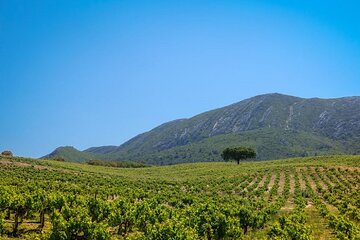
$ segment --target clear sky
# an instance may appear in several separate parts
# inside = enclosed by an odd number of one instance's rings
[[[44,155],[61,145],[70,145],[82,150],[92,146],[119,145],[134,136],[169,120],[190,117],[202,112],[227,105],[258,94],[276,92],[303,97],[320,97],[327,98],[360,95],[360,1],[300,0],[199,1],[195,0],[186,1],[92,0],[0,0],[0,150],[10,149],[17,155],[37,157]]]

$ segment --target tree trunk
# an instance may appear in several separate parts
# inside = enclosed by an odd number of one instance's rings
[[[237,164],[239,164],[240,160],[237,160]]]
[[[122,232],[122,224],[123,226],[122,222],[120,225],[119,223],[118,229],[118,233],[117,231],[118,235],[122,235],[123,230]]]
[[[124,224],[124,229],[123,236],[125,237],[127,235],[128,225],[126,220]]]
[[[211,230],[209,229],[207,229],[206,233],[207,231],[207,240],[211,240],[212,239],[211,236]]]
[[[11,212],[10,208],[7,210],[7,214],[5,218],[7,220],[9,220],[11,216]]]
[[[13,235],[16,236],[18,231],[19,221],[19,215],[17,210],[15,213],[15,217],[13,229]]]
[[[45,224],[45,212],[43,209],[40,213],[40,228],[43,229]]]
[[[244,234],[246,234],[248,231],[248,226],[246,226],[242,229],[244,230]]]

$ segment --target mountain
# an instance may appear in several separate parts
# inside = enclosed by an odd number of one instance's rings
[[[360,97],[348,97],[333,99],[325,99],[315,98],[307,99],[274,93],[256,96],[225,107],[203,113],[188,119],[180,119],[163,124],[145,133],[139,135],[117,147],[113,146],[93,147],[81,152],[72,148],[73,156],[51,153],[52,157],[61,156],[68,160],[94,158],[109,160],[125,160],[142,161],[153,164],[170,164],[187,162],[210,161],[220,161],[220,153],[225,147],[230,146],[242,145],[256,148],[259,159],[271,159],[287,157],[323,154],[351,154],[360,152]]]

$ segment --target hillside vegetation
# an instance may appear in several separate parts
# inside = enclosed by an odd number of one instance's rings
[[[238,165],[234,163],[198,163],[146,168],[123,169],[75,163],[7,157],[0,160],[0,232],[2,240],[12,236],[18,239],[111,239],[351,239],[359,239],[360,235],[360,156],[323,156],[319,157],[296,158],[271,161],[243,162]]]
[[[256,148],[258,159],[274,159],[298,156],[311,156],[327,154],[353,154],[360,153],[360,97],[351,97],[332,99],[323,99],[315,98],[307,99],[279,94],[266,94],[244,100],[234,104],[197,115],[191,118],[172,121],[161,125],[148,132],[139,135],[117,147],[113,146],[93,147],[83,151],[79,151],[73,148],[58,148],[46,158],[60,156],[70,161],[85,161],[91,159],[114,160],[124,160],[141,161],[153,164],[171,164],[204,161],[219,161],[221,155],[217,153],[226,147],[242,145]]]

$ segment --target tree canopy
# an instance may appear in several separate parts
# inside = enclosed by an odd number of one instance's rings
[[[231,147],[233,148],[228,148],[224,149],[221,155],[221,157],[225,160],[223,161],[235,160],[239,165],[240,160],[245,160],[250,158],[254,158],[256,157],[256,153],[254,149],[245,147]]]

